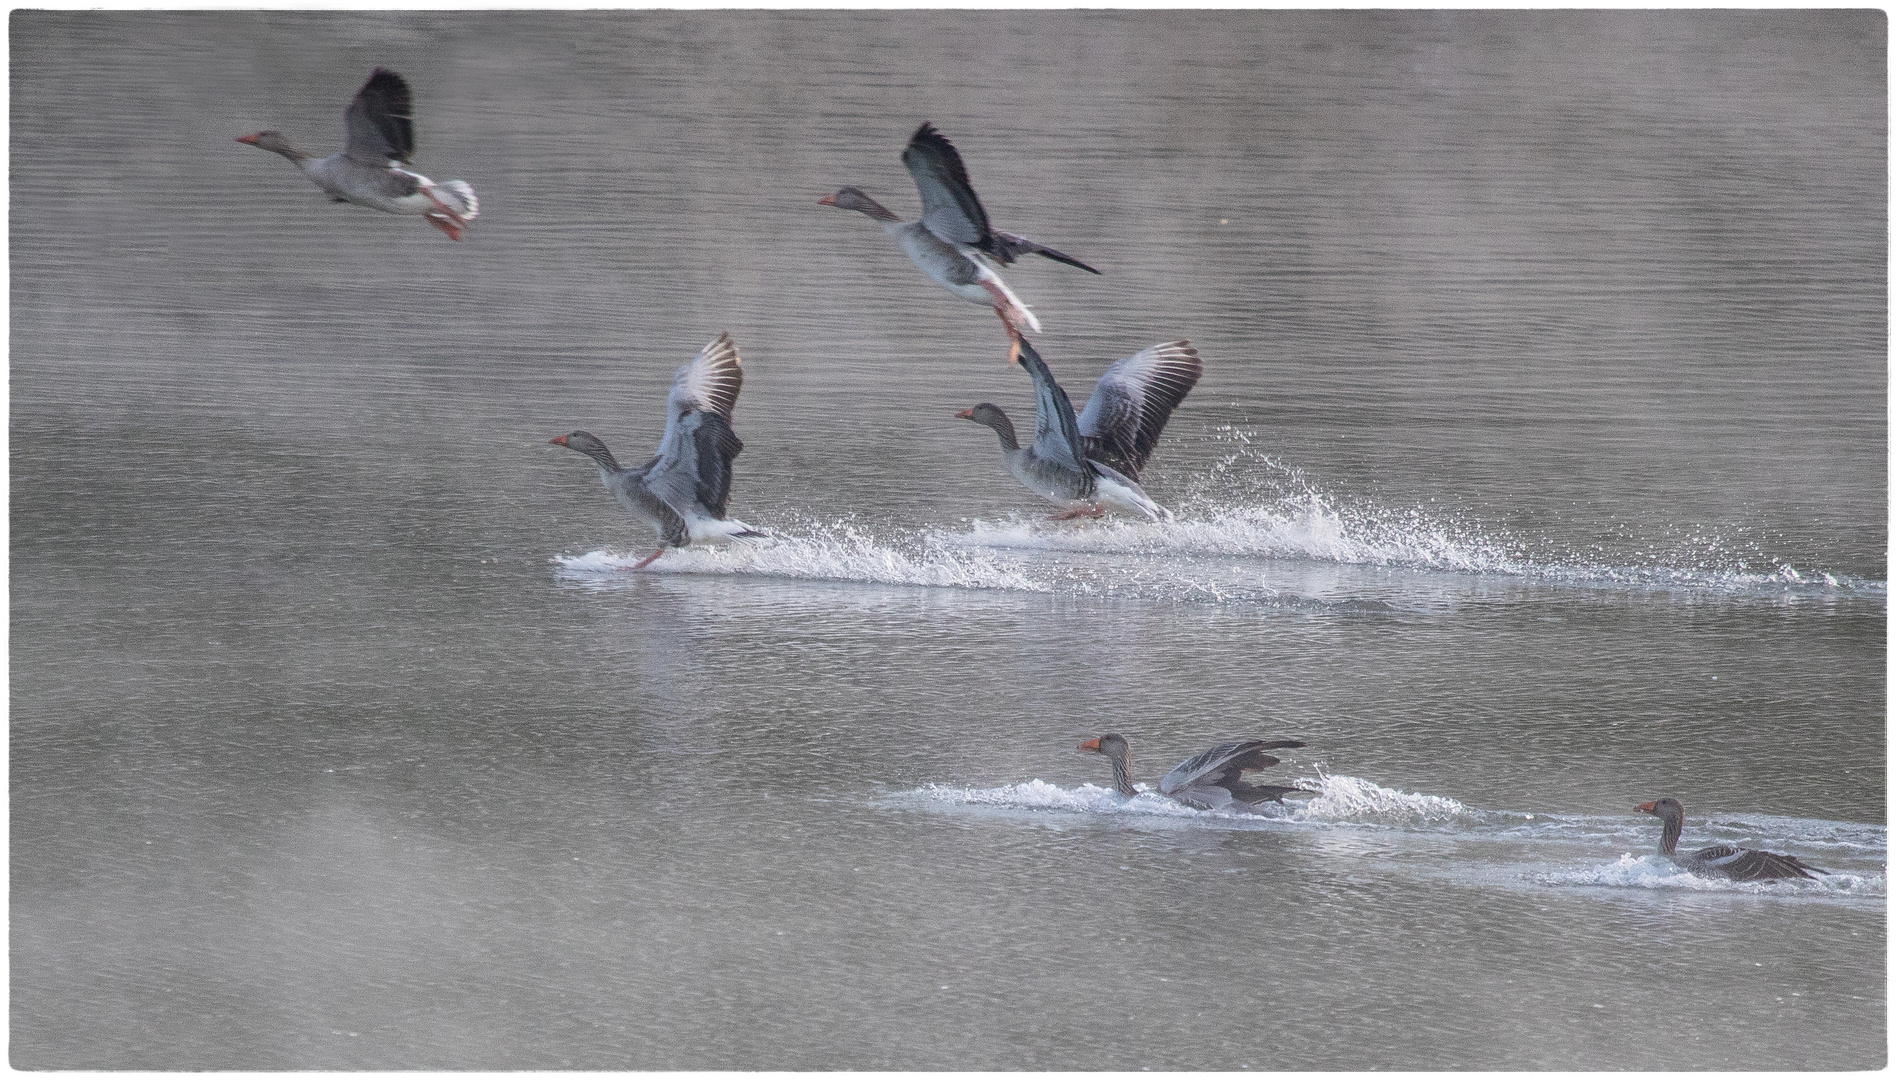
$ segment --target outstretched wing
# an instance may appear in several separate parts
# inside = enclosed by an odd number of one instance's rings
[[[381,167],[392,161],[406,163],[414,152],[410,90],[401,76],[386,69],[376,68],[345,111],[346,135],[345,152],[349,158],[363,164]]]
[[[1151,455],[1172,412],[1197,383],[1203,372],[1202,361],[1190,342],[1182,340],[1155,346],[1116,362],[1102,375],[1077,422],[1082,452],[1135,480]]]
[[[994,242],[987,250],[1002,252],[997,257],[1005,264],[1010,263],[1020,255],[1032,253],[1099,275],[1100,271],[1071,256],[1023,237],[997,230],[993,232]]]
[[[679,369],[668,397],[666,428],[659,447],[658,458],[647,474],[646,486],[687,519],[706,514],[723,519],[731,483],[732,461],[744,447],[732,428],[730,418],[742,384],[741,358],[728,333],[721,332],[690,362]]]
[[[1238,780],[1241,773],[1266,768],[1278,763],[1279,759],[1265,752],[1274,749],[1303,747],[1304,743],[1298,740],[1249,740],[1220,744],[1177,765],[1160,780],[1159,790],[1166,794],[1196,786],[1226,787]]]
[[[734,343],[727,332],[721,332],[689,363],[678,368],[667,402],[667,424],[661,447],[673,440],[678,419],[688,412],[701,411],[714,413],[729,421],[742,384],[741,359]]]
[[[1044,361],[1027,341],[1021,340],[1020,345],[1020,363],[1029,370],[1036,392],[1036,432],[1032,450],[1037,457],[1079,471],[1083,471],[1077,422],[1070,402],[1065,392],[1054,379]]]
[[[923,207],[922,222],[929,231],[944,241],[986,248],[991,232],[987,215],[972,187],[958,150],[931,124],[925,122],[913,135],[900,157],[916,183]]]
[[[674,427],[676,437],[661,445],[657,461],[648,469],[644,481],[646,488],[665,502],[686,521],[724,517],[732,476],[732,461],[744,447],[723,416],[707,411],[692,411],[679,418]]]
[[[1722,845],[1699,850],[1694,853],[1694,860],[1737,881],[1748,881],[1799,878],[1811,878],[1813,873],[1826,873],[1809,866],[1793,856],[1759,850],[1740,849]]]

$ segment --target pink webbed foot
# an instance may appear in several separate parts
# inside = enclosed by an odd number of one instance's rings
[[[632,565],[619,568],[628,571],[633,571],[642,570],[656,560],[663,554],[665,549],[663,547],[651,555]]]
[[[455,241],[460,241],[465,223],[441,214],[430,213],[425,216],[425,220],[431,225],[443,232]]]
[[[1084,518],[1101,518],[1105,512],[1104,504],[1093,504],[1088,506],[1072,508],[1050,516],[1049,520],[1057,521]]]

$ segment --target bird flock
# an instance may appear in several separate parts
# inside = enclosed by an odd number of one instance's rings
[[[926,121],[912,135],[900,158],[916,184],[923,210],[919,221],[906,222],[857,187],[845,186],[817,203],[862,213],[876,221],[926,275],[960,298],[993,309],[1008,334],[1008,361],[1025,367],[1036,393],[1033,443],[1022,446],[1011,418],[986,401],[954,415],[994,430],[1008,470],[1028,489],[1063,509],[1053,520],[1101,516],[1111,507],[1155,522],[1172,518],[1137,483],[1169,418],[1204,373],[1199,354],[1185,339],[1156,345],[1110,365],[1079,414],[1025,334],[1042,330],[1039,320],[996,270],[1030,253],[1097,275],[1102,272],[1067,253],[992,227],[955,146]],[[671,548],[764,537],[766,533],[726,515],[734,460],[744,447],[731,423],[742,380],[741,355],[728,334],[721,332],[675,374],[658,451],[641,466],[623,467],[600,439],[581,429],[548,440],[593,459],[603,485],[620,504],[654,528],[656,552],[623,569],[642,570]],[[346,108],[344,150],[322,158],[294,147],[279,131],[265,130],[235,140],[282,155],[334,200],[422,219],[459,242],[480,214],[473,186],[460,179],[436,182],[408,168],[415,151],[411,93],[405,80],[392,70],[376,68]],[[1243,774],[1280,764],[1267,750],[1303,747],[1298,739],[1227,742],[1182,761],[1158,782],[1160,795],[1199,809],[1251,812],[1309,789],[1245,783]],[[1662,820],[1659,854],[1691,874],[1743,881],[1802,878],[1825,873],[1790,855],[1722,846],[1680,853],[1685,809],[1675,798],[1661,798],[1634,808]],[[1078,747],[1109,758],[1117,793],[1135,798],[1128,742],[1109,732]]]

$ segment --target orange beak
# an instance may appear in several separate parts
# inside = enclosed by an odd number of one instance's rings
[[[955,418],[973,420],[973,408],[963,410],[954,414]]]
[[[548,440],[549,444],[555,445],[568,446],[568,436],[558,436]]]
[[[1656,801],[1650,801],[1635,807],[1636,811],[1641,812],[1645,812],[1651,814],[1655,812]]]
[[[1099,739],[1096,738],[1078,745],[1077,749],[1084,751],[1096,752],[1100,752]]]
[[[235,141],[243,144],[256,145],[258,141],[258,134],[252,134],[244,136],[237,137]]]
[[[819,200],[818,205],[831,206],[836,206],[836,199],[834,195],[828,195]]]

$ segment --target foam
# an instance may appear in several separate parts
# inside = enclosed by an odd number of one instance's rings
[[[1170,818],[1255,821],[1270,820],[1318,825],[1357,823],[1392,824],[1434,824],[1470,817],[1473,813],[1453,798],[1396,791],[1357,777],[1321,775],[1298,780],[1300,785],[1320,792],[1315,798],[1291,797],[1283,804],[1264,804],[1262,814],[1243,810],[1199,810],[1157,793],[1149,784],[1135,784],[1139,794],[1129,799],[1110,789],[1086,783],[1069,790],[1039,779],[995,788],[975,788],[933,784],[909,793],[911,797],[927,805],[1096,814],[1128,814]]]
[[[713,547],[699,546],[670,550],[645,570],[665,574],[748,574],[801,579],[905,585],[1045,592],[1051,587],[992,556],[975,553],[930,550],[907,551],[847,526],[818,527],[818,535],[803,537],[783,534]],[[639,557],[601,548],[581,555],[556,557],[555,562],[566,576],[595,580],[630,579],[621,569]]]
[[[1825,894],[1847,896],[1885,896],[1886,879],[1883,873],[1857,874],[1837,871],[1812,879],[1741,882],[1692,874],[1658,855],[1634,855],[1629,853],[1608,864],[1544,872],[1533,876],[1539,883],[1562,886],[1585,886],[1697,892],[1781,895]]]
[[[1291,815],[1295,820],[1315,822],[1354,822],[1388,824],[1436,824],[1475,819],[1476,814],[1462,803],[1449,797],[1397,791],[1357,777],[1328,775],[1321,772],[1315,779],[1299,778],[1299,786],[1316,788],[1320,793],[1315,799],[1299,801]]]

